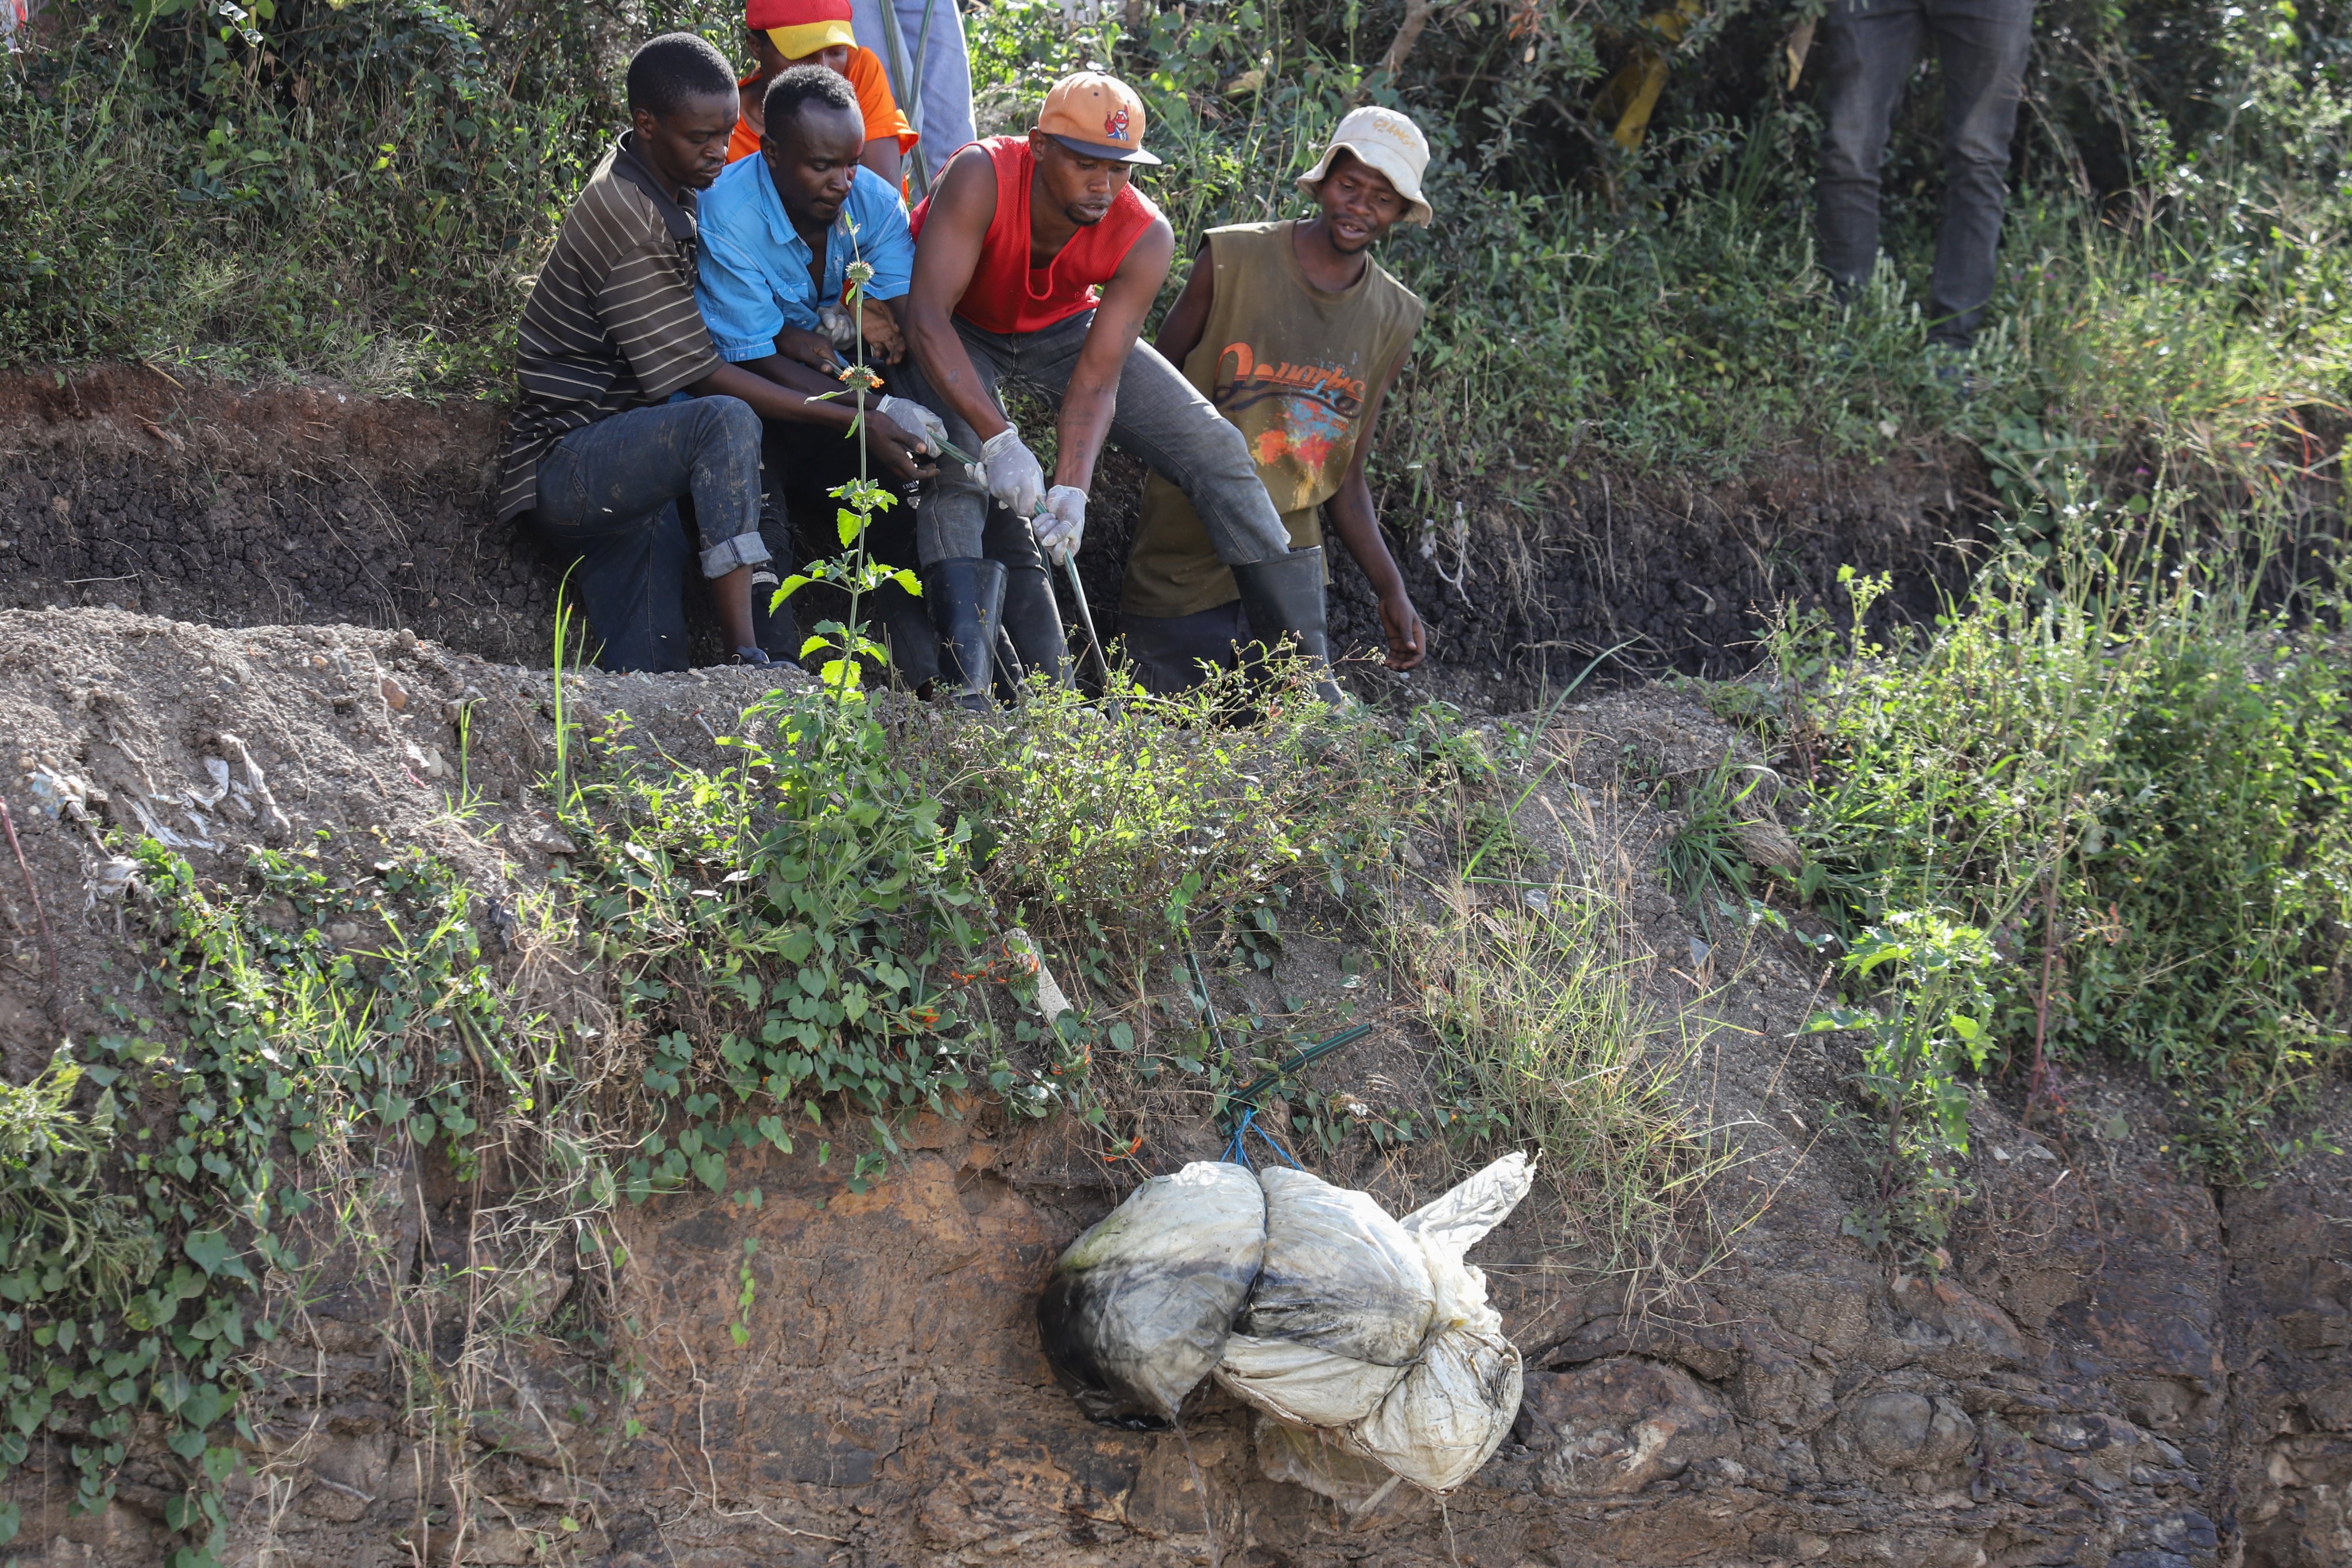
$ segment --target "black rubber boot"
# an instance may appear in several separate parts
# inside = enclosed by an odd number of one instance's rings
[[[1287,639],[1298,653],[1318,667],[1314,689],[1322,700],[1337,707],[1346,700],[1331,676],[1324,592],[1324,552],[1319,545],[1259,563],[1231,566],[1253,638],[1271,650]]]
[[[1066,689],[1074,684],[1074,665],[1051,580],[1042,567],[1017,567],[1006,571],[1003,606],[1003,623],[1018,662],[1015,668],[1001,668],[1000,695],[1012,700],[1011,685],[1038,669],[1048,671],[1055,684]]]
[[[954,685],[957,704],[972,711],[995,709],[993,671],[1005,590],[1005,571],[1001,563],[972,557],[938,561],[923,570],[924,595],[942,648],[941,676]]]

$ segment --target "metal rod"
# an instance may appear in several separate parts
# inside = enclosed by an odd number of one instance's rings
[[[1107,653],[1097,632],[1085,590],[1073,554],[1064,560],[1062,563],[1075,596],[1081,621],[1093,647],[1107,695],[1111,682],[1111,674],[1108,662]]]

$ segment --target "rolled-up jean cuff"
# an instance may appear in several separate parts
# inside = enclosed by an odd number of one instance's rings
[[[716,579],[740,567],[758,564],[772,560],[772,552],[760,534],[755,531],[727,539],[700,552],[700,562],[705,577]]]

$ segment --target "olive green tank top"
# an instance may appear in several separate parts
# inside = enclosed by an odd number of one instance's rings
[[[1313,287],[1297,262],[1287,221],[1213,228],[1202,265],[1215,268],[1213,302],[1200,340],[1181,368],[1185,375],[1246,437],[1261,478],[1297,550],[1321,542],[1319,509],[1337,490],[1353,462],[1366,397],[1402,358],[1423,317],[1423,302],[1373,261],[1352,287],[1336,293]],[[1146,482],[1122,594],[1121,613],[1170,618],[1214,608],[1238,597],[1232,574],[1219,560],[1194,510],[1177,486],[1155,474]]]

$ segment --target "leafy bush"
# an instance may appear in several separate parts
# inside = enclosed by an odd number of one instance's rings
[[[103,1037],[79,1074],[106,1088],[86,1117],[67,1110],[78,1070],[61,1061],[24,1090],[0,1086],[0,1231],[11,1251],[0,1275],[0,1386],[8,1422],[0,1436],[0,1479],[27,1458],[27,1440],[44,1432],[62,1436],[83,1511],[105,1505],[134,1430],[151,1426],[179,1466],[184,1490],[168,1502],[165,1521],[187,1541],[172,1554],[173,1568],[212,1568],[224,1542],[221,1484],[242,1461],[227,1424],[259,1351],[272,1342],[310,1269],[349,1262],[340,1248],[311,1250],[305,1215],[351,1192],[381,1139],[446,1149],[461,1174],[471,1174],[481,1117],[558,1068],[530,1067],[484,967],[465,889],[418,857],[381,861],[361,885],[335,886],[309,857],[257,854],[239,886],[201,888],[186,862],[150,842],[138,847],[142,883],[151,897],[149,963],[133,996],[112,1003],[122,1032]],[[546,1159],[554,1142],[542,1117],[503,1143],[517,1173]],[[356,933],[363,921],[373,942],[344,949],[327,936],[330,925]],[[110,1146],[117,1114],[135,1126],[135,1140]],[[556,1163],[574,1181],[582,1164],[575,1152]],[[17,1528],[13,1510],[0,1514],[0,1542]]]
[[[582,939],[600,956],[620,994],[653,1123],[622,1178],[635,1199],[696,1182],[723,1193],[730,1149],[764,1142],[790,1153],[795,1131],[830,1133],[823,1107],[835,1098],[877,1135],[857,1160],[851,1182],[861,1193],[887,1163],[887,1119],[916,1110],[946,1110],[947,1100],[984,1083],[1019,1108],[1043,1114],[1076,1081],[1077,1061],[1056,1044],[1042,1062],[1016,1068],[1009,1031],[996,1023],[977,981],[1011,977],[1011,958],[971,865],[971,827],[903,767],[870,705],[824,691],[773,695],[746,713],[730,744],[741,762],[714,773],[627,768],[624,739],[607,740],[608,776],[577,785],[563,815],[584,852],[575,879]]]
[[[2186,558],[2158,575],[2140,514],[2078,499],[2049,553],[2005,556],[1930,634],[1878,646],[1849,632],[1847,663],[1808,657],[1803,628],[1783,629],[1777,647],[1793,704],[1780,736],[1815,788],[1801,831],[1811,859],[1799,884],[1853,931],[1946,909],[1990,934],[2003,960],[1986,973],[1992,1046],[2007,1063],[2104,1051],[2141,1062],[2176,1094],[2178,1147],[2220,1175],[2237,1175],[2263,1148],[2288,1142],[2277,1121],[2345,1043],[2345,940],[2352,929],[2352,724],[2342,666],[2326,632],[2253,612],[2234,563]]]
[[[1003,905],[1062,935],[1110,929],[1146,944],[1191,928],[1210,940],[1279,880],[1301,873],[1341,898],[1365,868],[1384,868],[1426,799],[1432,772],[1411,731],[1400,737],[1365,712],[1334,714],[1313,699],[1307,671],[1294,668],[1262,694],[1263,718],[1243,726],[1227,721],[1253,694],[1242,679],[1218,680],[1176,699],[1153,699],[1133,689],[1109,711],[1071,691],[1034,689],[1009,726],[957,725],[932,739],[943,788],[972,824],[984,879]]]

